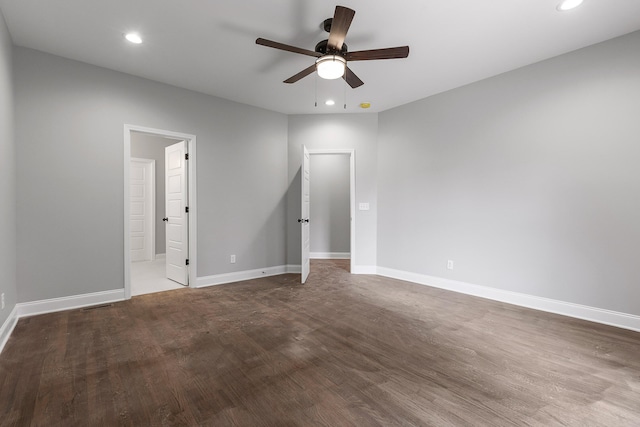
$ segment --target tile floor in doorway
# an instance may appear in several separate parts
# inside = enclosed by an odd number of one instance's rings
[[[180,284],[166,278],[165,271],[165,257],[160,257],[153,261],[131,262],[131,295],[133,296],[170,290],[184,288]]]

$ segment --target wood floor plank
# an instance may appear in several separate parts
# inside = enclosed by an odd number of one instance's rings
[[[0,356],[0,425],[128,426],[430,426],[640,426],[640,333],[375,276],[349,275],[347,260],[315,260],[307,284],[299,285],[299,275],[284,275],[201,289],[183,289],[148,295],[94,309],[69,311],[21,319]]]

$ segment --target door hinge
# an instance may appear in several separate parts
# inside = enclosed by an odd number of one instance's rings
[[[189,154],[187,153],[185,153],[185,160],[189,160]]]
[[[189,259],[186,259],[186,265],[189,265]]]
[[[187,205],[185,208],[185,212],[188,213],[189,213],[189,208]]]

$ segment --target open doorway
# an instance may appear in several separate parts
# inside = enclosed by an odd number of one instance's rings
[[[168,131],[125,125],[125,297],[181,288],[190,284],[192,275],[195,280],[196,235],[195,206],[195,136]]]
[[[350,259],[350,228],[351,224],[350,205],[350,186],[349,177],[350,171],[349,156],[338,154],[319,154],[310,156],[310,170],[314,172],[310,184],[310,218],[314,218],[310,225],[310,259]]]
[[[130,211],[131,279],[131,292],[133,296],[181,288],[186,285],[179,271],[177,280],[173,279],[171,274],[167,274],[167,228],[173,225],[168,223],[167,204],[172,202],[166,198],[168,189],[166,183],[170,178],[166,173],[168,166],[167,149],[180,144],[182,140],[159,135],[131,131],[130,192]],[[182,264],[177,269],[184,268]]]
[[[302,238],[302,276],[301,280],[304,284],[309,273],[311,258],[336,258],[349,259],[349,270],[353,271],[356,244],[355,239],[355,150],[349,149],[308,150],[303,145],[302,172],[302,201],[301,212]],[[321,209],[315,213],[321,216],[314,219],[313,214],[314,196],[312,190],[324,187],[322,191],[329,194],[322,195],[318,206],[332,204],[332,180],[327,181],[326,177],[341,168],[339,184],[341,188],[335,192],[338,199],[342,199],[336,207],[334,218],[339,218],[340,225],[334,223],[331,230],[331,205],[323,213]],[[316,183],[313,167],[314,162],[321,168],[330,170],[320,170],[319,181]],[[335,246],[330,241],[337,233],[348,234],[348,239],[333,238]],[[320,155],[324,158],[318,162],[310,160]],[[321,242],[314,242],[314,233],[316,239],[320,238]],[[348,252],[343,251],[348,246]]]

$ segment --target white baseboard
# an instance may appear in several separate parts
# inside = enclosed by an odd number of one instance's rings
[[[640,332],[640,316],[556,300],[519,293],[483,286],[436,277],[386,268],[378,266],[377,274],[383,276],[475,296],[538,310],[567,316]]]
[[[166,259],[166,253],[161,253],[163,254],[155,254],[155,259]]]
[[[356,265],[357,266],[353,266],[351,273],[354,274],[369,274],[373,275],[377,274],[377,268],[376,266]]]
[[[14,306],[8,317],[0,328],[0,353],[1,353],[16,325],[18,320],[18,311],[17,306]]]
[[[311,252],[310,254],[310,258],[313,259],[350,259],[350,253],[348,252]]]
[[[301,274],[302,269],[301,266],[302,265],[286,265],[286,273],[295,274]]]
[[[196,278],[195,288],[197,288],[217,285],[265,277],[289,273],[289,266],[282,266],[269,267],[265,268],[228,273],[227,273]]]
[[[124,288],[114,290],[56,298],[16,304],[19,318],[36,315],[61,311],[121,301],[125,300]]]

